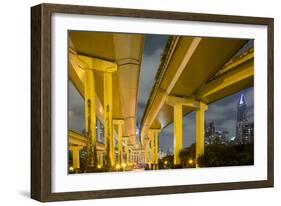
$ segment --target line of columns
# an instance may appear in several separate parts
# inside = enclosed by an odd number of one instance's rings
[[[123,162],[122,161],[123,157],[122,159],[123,154],[122,156],[123,153],[122,150],[123,145],[122,134],[122,125],[124,124],[124,120],[120,119],[114,119],[113,121],[113,125],[116,125],[117,126],[118,142],[118,159],[117,161],[120,166],[121,166]]]
[[[149,129],[148,134],[148,138],[145,138],[145,145],[144,158],[145,164],[146,169],[158,169],[158,150],[159,148],[158,135],[160,131],[160,129]]]
[[[85,73],[84,90],[85,112],[85,121],[87,142],[86,145],[86,165],[91,168],[97,167],[98,163],[97,159],[96,142],[96,116],[95,93],[95,78],[94,71],[98,71],[103,73],[103,86],[104,96],[103,103],[104,101],[103,108],[104,114],[103,118],[104,122],[104,129],[105,151],[105,158],[104,156],[106,166],[110,168],[115,165],[115,157],[114,144],[113,129],[112,106],[112,77],[113,73],[117,71],[117,66],[115,63],[106,61],[100,59],[83,56],[79,54],[77,61],[83,66]],[[118,133],[121,133],[122,138],[122,130],[118,125]]]

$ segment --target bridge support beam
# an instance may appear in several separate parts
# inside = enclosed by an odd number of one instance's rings
[[[123,154],[122,149],[123,144],[122,139],[122,125],[124,124],[124,120],[120,119],[114,119],[113,121],[113,125],[117,125],[118,142],[118,164],[121,165],[122,165],[122,152]]]
[[[98,151],[97,153],[98,161],[97,160],[98,163],[97,168],[100,169],[103,165],[103,152],[102,151]]]
[[[109,73],[105,72],[104,75],[104,120],[105,146],[107,158],[106,159],[108,167],[109,165],[114,166],[115,162],[114,147],[113,126],[112,113],[112,73]]]
[[[80,168],[80,150],[84,148],[81,146],[69,146],[69,150],[72,151],[73,162],[72,166],[74,170],[74,171],[78,171]]]
[[[205,133],[204,129],[205,115],[205,110],[209,109],[207,108],[209,107],[205,104],[201,102],[199,103],[199,107],[196,111],[196,159],[200,156],[204,154],[204,143],[205,145],[204,137]],[[200,167],[199,166],[196,162],[196,167]]]
[[[158,169],[158,152],[159,148],[157,147],[159,147],[158,142],[158,135],[160,131],[160,129],[149,129],[149,133],[151,141],[151,157],[152,169]]]
[[[178,168],[181,163],[179,156],[181,149],[182,151],[183,146],[182,141],[183,137],[183,131],[182,114],[182,105],[180,104],[176,104],[174,107],[174,166]]]
[[[145,155],[144,153],[145,159],[144,157],[145,161],[145,169],[149,169],[150,167],[150,162],[149,153],[150,147],[149,142],[149,138],[145,138]]]
[[[93,70],[85,70],[84,92],[85,98],[84,97],[85,103],[85,120],[86,136],[87,140],[86,147],[86,172],[88,169],[88,171],[94,168],[97,164],[96,140],[96,114],[95,107],[96,109],[95,102],[95,82]]]
[[[126,164],[128,167],[129,163],[129,148],[128,143],[129,141],[129,137],[123,137],[123,138],[125,145],[125,154]]]

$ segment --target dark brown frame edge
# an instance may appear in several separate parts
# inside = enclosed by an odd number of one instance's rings
[[[191,13],[162,11],[142,10],[98,7],[54,4],[41,4],[31,8],[31,198],[44,202],[101,198],[165,194],[197,192],[258,188],[274,187],[274,96],[273,70],[274,30],[274,18],[236,16],[209,14]],[[268,152],[268,162],[267,169],[268,175],[267,180],[257,181],[223,183],[192,185],[157,187],[126,189],[106,190],[57,193],[52,193],[51,188],[51,89],[51,17],[53,13],[62,13],[86,15],[116,16],[123,17],[150,18],[160,19],[179,20],[212,22],[233,23],[259,25],[266,25],[268,29],[268,63],[267,67],[268,79]]]

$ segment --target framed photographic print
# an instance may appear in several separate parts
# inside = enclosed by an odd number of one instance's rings
[[[269,18],[174,12],[48,4],[41,4],[31,8],[31,111],[31,197],[42,202],[147,195],[273,187],[274,172],[273,161],[273,19]]]

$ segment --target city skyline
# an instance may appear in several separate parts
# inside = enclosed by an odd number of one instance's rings
[[[225,130],[229,132],[228,138],[233,138],[236,134],[237,108],[237,105],[240,99],[239,99],[242,93],[247,100],[248,110],[248,114],[247,119],[248,117],[249,122],[253,122],[254,118],[254,91],[253,87],[241,91],[233,95],[227,97],[211,104],[209,104],[208,110],[205,111],[205,122],[209,123],[210,122],[214,121],[216,126],[220,130]],[[184,116],[183,121],[183,146],[187,147],[195,142],[195,116],[194,112]],[[165,151],[170,150],[168,151],[173,151],[173,124],[169,124],[166,128],[165,127],[159,135],[159,145],[161,149]]]

